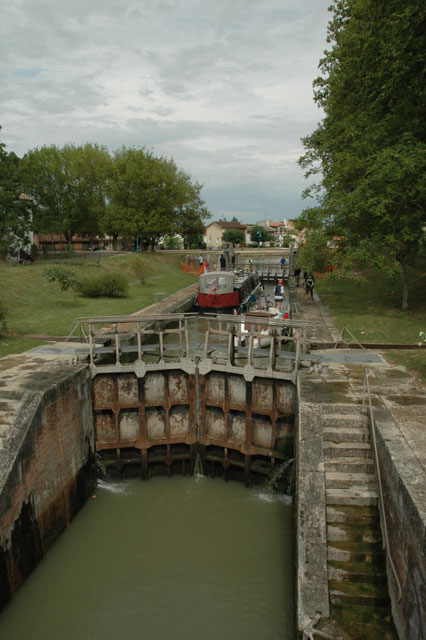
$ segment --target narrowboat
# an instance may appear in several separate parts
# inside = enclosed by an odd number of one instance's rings
[[[197,300],[197,304],[199,312],[204,313],[208,312],[219,313],[225,313],[232,312],[235,308],[239,313],[247,306],[251,297],[260,286],[260,280],[257,274],[240,272],[223,272],[215,271],[200,275],[199,280],[199,290]]]

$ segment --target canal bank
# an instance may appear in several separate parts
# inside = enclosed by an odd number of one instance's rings
[[[29,353],[0,359],[0,408],[1,428],[0,451],[0,607],[14,595],[88,498],[96,484],[96,474],[93,463],[95,446],[90,391],[90,374],[86,366],[50,356],[39,356]]]

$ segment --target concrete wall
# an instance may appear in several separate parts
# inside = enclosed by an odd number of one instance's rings
[[[426,514],[421,506],[424,495],[423,483],[424,471],[386,408],[374,408],[377,431],[377,442],[384,496],[386,518],[388,529],[390,551],[401,587],[401,598],[389,561],[387,563],[388,580],[392,601],[393,618],[401,640],[426,640]]]
[[[68,366],[51,372],[41,370],[34,375],[34,387],[38,390],[26,392],[23,396],[13,422],[8,429],[3,448],[0,452],[0,512],[2,516],[0,524],[0,607],[4,606],[22,584],[91,493],[95,483],[93,464],[94,442],[90,390],[91,384],[89,368],[81,365],[77,367]]]

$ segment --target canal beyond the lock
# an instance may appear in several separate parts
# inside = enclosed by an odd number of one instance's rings
[[[157,478],[144,482],[137,479],[111,483],[100,482],[95,498],[91,498],[0,616],[0,638],[19,640],[144,640],[293,640],[295,636],[293,616],[292,498],[257,488],[247,489],[242,484],[204,477],[175,477]]]

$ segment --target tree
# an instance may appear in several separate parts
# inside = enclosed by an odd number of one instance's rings
[[[201,198],[201,193],[202,185],[196,183],[192,184],[189,176],[181,172],[181,179],[186,183],[186,190],[185,201],[178,211],[176,221],[176,230],[184,239],[184,244],[185,248],[197,248],[201,246],[205,229],[205,220],[212,216]]]
[[[332,266],[335,259],[335,252],[329,246],[326,236],[319,229],[311,229],[306,234],[303,245],[299,248],[297,261],[298,266],[310,273],[317,272],[324,273]]]
[[[234,244],[244,244],[244,230],[234,229],[231,228],[224,231],[222,235],[222,241],[227,242]]]
[[[49,282],[53,283],[57,283],[60,287],[62,291],[67,291],[65,290],[71,289],[73,293],[74,297],[74,301],[76,302],[76,293],[78,289],[79,283],[75,275],[71,270],[66,268],[62,266],[53,266],[46,269],[44,273]]]
[[[261,242],[271,242],[273,239],[273,234],[264,227],[260,226],[254,226],[251,230],[250,234],[250,238],[251,242],[257,244]]]
[[[288,232],[284,232],[282,238],[282,240],[281,245],[284,247],[290,247],[290,245],[294,242],[294,238],[292,234]]]
[[[98,234],[100,227],[100,220],[104,214],[107,206],[106,187],[111,170],[111,160],[107,148],[89,144],[79,147],[69,144],[61,148],[54,145],[37,148],[29,151],[23,159],[27,189],[33,194],[36,205],[34,225],[36,231],[47,233],[57,233],[64,236],[67,243],[71,241],[73,234]]]
[[[153,250],[161,237],[175,233],[179,233],[188,239],[203,232],[204,228],[202,221],[209,213],[200,197],[201,185],[192,184],[189,176],[177,168],[173,160],[155,156],[144,149],[122,147],[113,156],[113,173],[109,188],[111,215],[107,213],[111,227],[120,228],[121,235],[136,237]]]
[[[323,75],[315,80],[315,102],[324,109],[325,117],[317,129],[303,140],[307,152],[299,161],[308,176],[320,176],[319,182],[310,186],[303,195],[316,198],[319,206],[303,211],[301,225],[321,229],[328,237],[339,236],[345,238],[341,259],[361,256],[379,269],[400,272],[402,283],[402,309],[408,308],[406,268],[424,246],[426,221],[426,120],[423,113],[426,100],[426,8],[416,0],[338,0],[332,6],[333,17],[328,27],[328,41],[332,46],[319,63]]]
[[[29,243],[29,232],[31,227],[32,201],[26,198],[20,197],[23,192],[21,159],[13,153],[7,153],[4,143],[0,143],[0,254],[5,255],[10,251],[14,252],[20,245]]]
[[[160,237],[172,233],[173,229],[174,198],[172,193],[173,183],[174,166],[154,157],[151,153],[141,149],[123,147],[114,153],[113,162],[113,174],[109,190],[111,205],[119,221],[120,233],[124,236],[137,237],[139,242],[149,244],[152,250]]]

